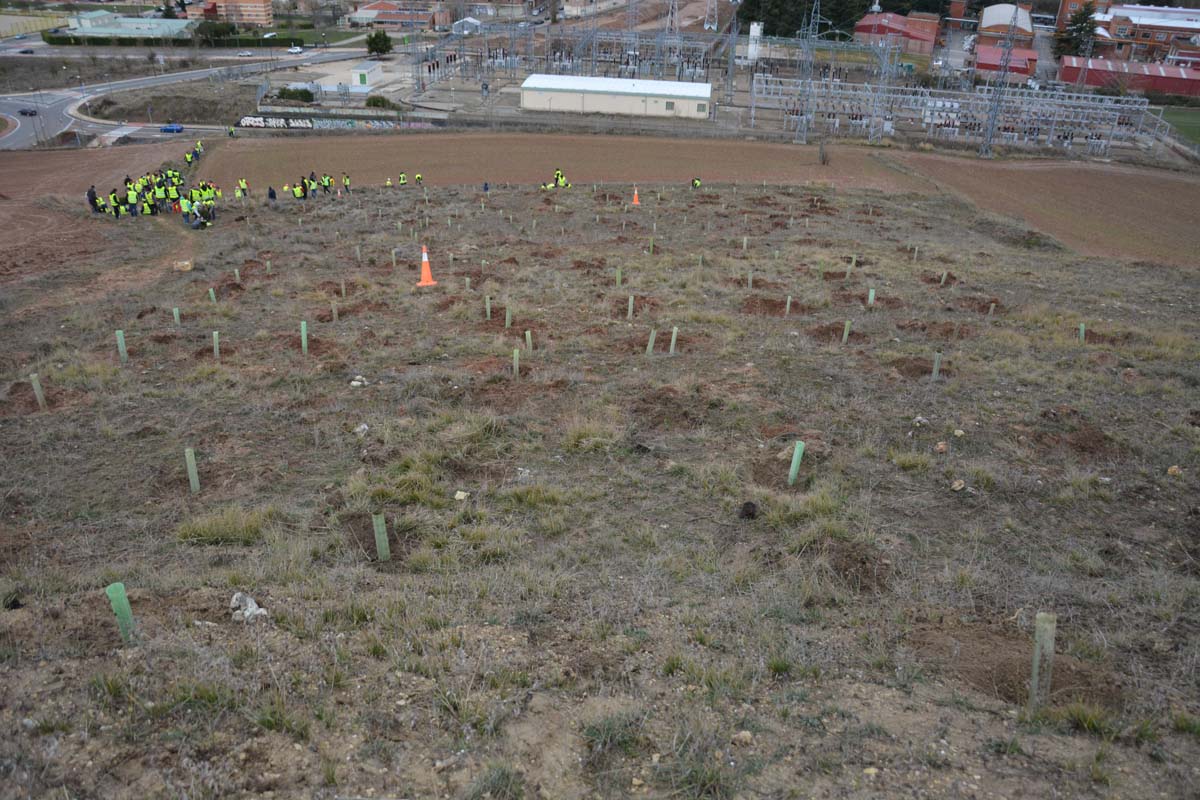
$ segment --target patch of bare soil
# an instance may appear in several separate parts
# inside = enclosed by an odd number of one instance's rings
[[[336,521],[342,531],[347,544],[367,560],[381,567],[385,564],[379,561],[373,520],[371,514],[364,512],[347,512],[338,515]],[[403,564],[409,552],[420,544],[420,538],[411,531],[409,526],[400,524],[394,515],[385,513],[386,535],[391,559],[389,567],[394,568]]]
[[[829,541],[824,548],[825,556],[836,574],[854,591],[865,594],[877,594],[886,591],[892,572],[892,564],[877,548],[863,541]]]
[[[784,285],[776,281],[754,277],[750,288],[758,290],[781,290]],[[748,281],[744,278],[733,278],[731,277],[724,280],[725,285],[737,288],[747,288]]]
[[[630,408],[631,413],[643,427],[654,429],[689,429],[698,427],[704,423],[710,402],[698,388],[688,396],[671,386],[663,386],[645,392],[633,401]]]
[[[739,309],[741,313],[768,316],[784,316],[788,310],[786,299],[779,299],[753,295],[744,299]],[[809,314],[814,311],[812,307],[793,302],[790,308],[790,314]]]
[[[340,319],[357,315],[367,312],[383,313],[388,311],[388,305],[379,302],[360,301],[337,307],[338,318]],[[333,322],[333,309],[329,308],[317,314],[316,319],[320,322]]]
[[[845,322],[832,322],[827,324],[813,327],[806,330],[806,334],[814,340],[841,343],[844,334]],[[856,344],[869,342],[869,336],[857,331],[852,328],[846,342]]]
[[[944,273],[938,272],[929,272],[927,271],[922,273],[920,277],[921,281],[927,284],[937,286],[952,286],[959,283],[959,278],[949,271]],[[943,273],[946,279],[943,282]]]
[[[945,673],[980,691],[1015,705],[1026,704],[1029,698],[1029,682],[1032,660],[1032,636],[1015,629],[1011,624],[961,623],[947,617],[940,624],[928,623],[917,626],[909,637],[921,658]],[[1051,699],[1054,705],[1080,700],[1120,709],[1123,689],[1117,676],[1100,666],[1085,663],[1071,656],[1057,653],[1053,665]]]
[[[635,294],[633,312],[635,318],[655,313],[660,306],[660,301],[653,296]],[[628,310],[628,295],[622,297],[614,298],[610,303],[610,316],[622,319],[627,318]]]
[[[27,381],[18,381],[11,384],[6,391],[3,402],[0,406],[0,416],[12,416],[39,413],[40,409],[31,383]],[[63,409],[80,401],[87,396],[76,391],[62,389],[49,384],[42,380],[43,394],[49,411]]]
[[[1079,454],[1094,456],[1112,455],[1119,450],[1117,443],[1104,430],[1087,419],[1080,411],[1066,404],[1061,404],[1044,410],[1040,413],[1041,425],[1033,433],[1034,440],[1043,447],[1049,449],[1060,447],[1065,447]]]
[[[857,303],[865,308],[868,302],[869,296],[867,292],[855,292],[843,290],[833,292],[833,300],[839,304],[848,305]],[[884,296],[877,294],[874,301],[874,305],[890,310],[904,307],[904,301],[896,297]]]
[[[1085,328],[1084,335],[1086,344],[1098,344],[1114,346],[1128,344],[1136,341],[1138,337],[1129,332],[1124,332],[1109,334],[1099,332]]]
[[[932,322],[921,320],[911,319],[896,323],[896,327],[903,331],[920,333],[929,338],[935,339],[946,340],[969,338],[975,335],[974,329],[962,323],[946,322]]]
[[[956,299],[954,303],[955,307],[964,310],[982,314],[989,314],[987,313],[999,314],[1003,313],[1007,310],[997,297],[962,297]]]
[[[889,366],[902,376],[906,378],[915,379],[931,377],[933,366],[932,359],[917,357],[902,357],[889,363]],[[939,375],[946,377],[950,377],[954,374],[949,361],[943,360],[939,369]]]

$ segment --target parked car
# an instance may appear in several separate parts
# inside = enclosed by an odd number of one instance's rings
[[[180,124],[176,123],[171,123],[161,127],[159,132],[168,133],[180,133],[184,131],[184,127]]]
[[[18,34],[13,37],[16,40],[23,40],[27,38],[27,35],[22,33],[23,34]]]
[[[253,57],[253,52],[246,50],[237,52],[237,57]]]
[[[37,116],[37,109],[33,108],[22,108],[18,110],[19,115],[28,117]]]
[[[34,50],[32,49],[26,48],[18,51],[19,54],[25,54],[29,55],[34,54]]]
[[[289,54],[303,54],[303,48],[298,46],[293,46],[288,48],[286,52]]]
[[[269,32],[264,34],[261,38],[268,39],[276,38],[278,34],[275,32]]]

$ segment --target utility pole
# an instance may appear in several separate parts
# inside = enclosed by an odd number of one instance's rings
[[[1005,38],[1001,44],[1002,55],[998,80],[992,96],[979,154],[981,158],[993,158],[992,145],[1002,109],[1004,96],[1008,87],[1008,80],[1020,6],[1013,4],[1014,11],[1009,23]]]

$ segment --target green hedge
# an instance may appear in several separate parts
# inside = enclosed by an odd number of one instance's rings
[[[121,37],[81,37],[66,35],[54,35],[43,32],[41,37],[46,44],[80,46],[86,45],[99,46],[159,47],[190,47],[197,43],[191,38],[172,39]],[[213,41],[198,41],[200,47],[240,48],[259,47],[280,47],[303,46],[304,40],[283,37],[264,39],[260,37],[231,37]]]

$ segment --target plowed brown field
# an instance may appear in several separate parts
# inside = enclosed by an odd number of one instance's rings
[[[899,160],[948,189],[961,193],[981,208],[1023,220],[1032,227],[1049,234],[1076,251],[1094,256],[1118,256],[1200,266],[1200,225],[1197,221],[1200,207],[1200,176],[1116,165],[1063,162],[988,162],[952,157],[904,153]]]

